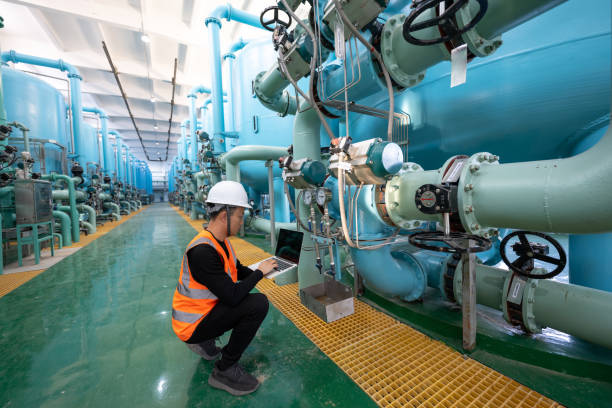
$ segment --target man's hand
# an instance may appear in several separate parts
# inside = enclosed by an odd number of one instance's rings
[[[258,269],[262,272],[264,276],[273,271],[277,269],[277,263],[275,259],[269,259],[260,263],[258,267]]]

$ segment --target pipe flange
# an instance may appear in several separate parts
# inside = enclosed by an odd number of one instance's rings
[[[498,229],[484,226],[478,221],[477,217],[476,210],[473,206],[473,195],[479,193],[474,186],[482,166],[499,165],[499,156],[486,152],[481,152],[473,155],[469,158],[463,168],[458,187],[458,203],[460,219],[467,233],[478,235],[488,239],[499,234]]]
[[[393,80],[403,87],[408,88],[416,85],[424,79],[425,75],[425,71],[412,75],[405,73],[399,66],[398,60],[393,51],[393,45],[394,37],[400,37],[395,39],[401,41],[405,41],[402,36],[401,29],[398,32],[397,27],[401,27],[407,16],[402,14],[398,14],[389,19],[383,28],[381,36],[381,52],[385,66]],[[397,34],[394,36],[394,31]]]
[[[460,254],[451,254],[452,256],[447,257],[445,264],[441,271],[440,290],[449,301],[455,303],[457,302],[454,291],[454,282],[457,269],[458,265],[460,264],[461,256]]]
[[[539,284],[539,281],[535,279],[527,279],[527,285],[524,291],[523,298],[523,304],[522,308],[523,316],[523,321],[524,325],[528,332],[533,333],[540,333],[542,330],[542,326],[537,323],[534,311],[535,297],[535,293]],[[535,268],[534,271],[537,269],[542,269],[540,268]]]
[[[461,36],[464,42],[465,42],[472,53],[479,57],[485,57],[494,53],[502,44],[501,35],[497,36],[490,40],[488,40],[480,36],[476,30],[476,27],[468,31]],[[473,20],[468,7],[462,7],[456,15],[457,23],[460,29]]]
[[[205,20],[205,26],[208,26],[210,22],[211,23],[216,23],[220,29],[222,26],[221,20],[215,17],[207,17]],[[228,22],[229,20],[229,15],[228,17]]]
[[[285,104],[285,110],[282,112],[278,112],[279,117],[284,117],[288,114],[290,102],[289,100],[290,96],[287,90],[284,90],[281,94],[274,97],[268,97],[260,92],[260,85],[262,78],[266,73],[264,70],[255,77],[253,85],[254,91],[256,96],[265,107],[274,111],[277,110],[273,108],[276,104],[283,103]]]
[[[405,162],[399,172],[388,181],[385,187],[384,194],[384,203],[385,211],[381,212],[379,209],[379,213],[383,219],[390,219],[392,225],[405,229],[413,229],[418,228],[426,221],[418,220],[406,220],[396,214],[393,210],[398,207],[401,199],[400,194],[401,175],[405,173],[419,172],[423,172],[424,170],[419,164],[410,162]]]

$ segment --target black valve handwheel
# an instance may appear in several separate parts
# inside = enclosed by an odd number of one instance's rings
[[[260,15],[260,23],[266,30],[270,31],[274,31],[277,24],[288,28],[291,26],[292,20],[291,16],[285,11],[276,6],[270,6],[265,9]],[[266,15],[269,11],[273,11],[273,18],[265,19]],[[288,17],[284,20],[280,18],[279,12],[283,13],[282,15]]]
[[[526,277],[534,279],[547,279],[555,276],[562,272],[566,265],[567,261],[567,257],[563,248],[558,241],[548,235],[542,233],[529,231],[516,231],[506,236],[501,242],[500,247],[500,254],[503,261],[513,272]],[[556,258],[545,254],[538,253],[536,246],[540,244],[533,242],[529,242],[527,235],[538,236],[553,245],[560,257]],[[549,264],[557,266],[551,272],[544,274],[532,274],[529,270],[525,270],[524,267],[533,260],[537,260]],[[506,249],[510,240],[517,236],[519,240],[517,244],[513,245],[513,249],[519,256],[515,261],[510,262],[506,255]]]
[[[450,253],[474,253],[483,252],[491,248],[492,244],[491,241],[483,237],[463,233],[453,232],[446,236],[443,232],[421,232],[410,235],[409,242],[415,246],[424,249],[434,251]],[[432,243],[439,243],[447,245],[441,246],[432,245]]]
[[[410,13],[404,22],[402,29],[402,33],[405,40],[410,43],[423,46],[448,42],[470,30],[484,17],[488,7],[488,0],[476,0],[479,4],[479,11],[468,24],[463,27],[459,28],[456,21],[455,17],[459,10],[471,0],[456,0],[439,15],[433,18],[424,21],[416,22],[414,21],[429,9],[437,7],[440,4],[449,2],[446,0],[423,0],[418,2],[413,2],[413,6],[414,10]],[[437,38],[427,40],[414,37],[412,33],[432,26],[438,26],[442,27],[444,34]]]

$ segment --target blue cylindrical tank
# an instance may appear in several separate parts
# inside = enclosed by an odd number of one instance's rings
[[[33,171],[37,172],[48,173],[54,172],[63,173],[63,162],[65,155],[69,153],[70,147],[70,131],[67,125],[66,106],[64,97],[58,90],[38,78],[7,67],[1,67],[2,82],[5,106],[8,122],[20,122],[29,129],[31,155],[36,161]],[[16,146],[19,150],[23,151],[23,142],[16,140],[10,140],[9,144]],[[21,131],[14,129],[12,136],[21,138]],[[34,141],[32,139],[48,140],[52,142],[43,143]]]
[[[81,127],[81,131],[83,158],[80,162],[87,165],[87,172],[90,176],[94,172],[97,164],[99,164],[98,135],[97,129],[85,123],[83,123]]]
[[[232,98],[234,109],[234,122],[236,126],[236,131],[240,133],[239,145],[289,146],[292,142],[292,137],[294,116],[289,116],[282,118],[276,113],[265,108],[255,96],[253,92],[252,81],[259,72],[268,70],[271,64],[277,57],[268,37],[261,40],[251,42],[237,53],[233,75],[234,84]],[[251,186],[260,193],[268,191],[267,178],[267,169],[263,161],[247,161],[240,164],[242,182]],[[281,173],[276,165],[274,174],[277,178]]]
[[[395,95],[395,110],[410,115],[410,126],[403,128],[409,138],[408,157],[404,160],[417,162],[427,169],[439,168],[451,155],[486,151],[499,155],[503,163],[568,157],[581,140],[602,126],[607,126],[610,110],[610,68],[611,52],[610,21],[611,5],[609,0],[594,0],[586,8],[581,0],[571,0],[525,23],[502,35],[503,44],[495,54],[487,58],[476,58],[468,65],[467,83],[450,89],[450,62],[444,62],[428,69],[423,83]],[[357,141],[386,135],[386,120],[351,114],[350,129],[352,138]],[[387,109],[388,101],[385,90],[357,102],[361,104]]]

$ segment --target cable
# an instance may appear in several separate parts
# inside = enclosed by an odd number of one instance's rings
[[[380,54],[359,32],[353,25],[347,17],[342,8],[338,0],[332,0],[336,8],[336,10],[342,19],[344,23],[349,29],[370,52],[378,61],[384,76],[388,91],[389,97],[389,113],[388,117],[387,140],[392,141],[393,118],[394,110],[394,97],[392,83],[384,63]],[[284,4],[286,0],[282,0]]]
[[[296,218],[298,225],[302,227],[303,229],[307,231],[309,229],[304,226],[304,225],[301,220],[295,207],[292,199],[290,195],[288,185],[286,181],[284,183],[284,189],[287,199],[288,199],[291,210]]]
[[[309,89],[311,105],[319,117],[320,120],[330,139],[334,139],[335,136],[328,124],[316,101],[314,94],[314,85],[315,71],[319,46],[314,34],[308,25],[303,22],[294,12],[288,4],[286,0],[281,0],[287,11],[291,16],[308,34],[312,40],[313,48],[313,56],[310,62],[310,72]]]

